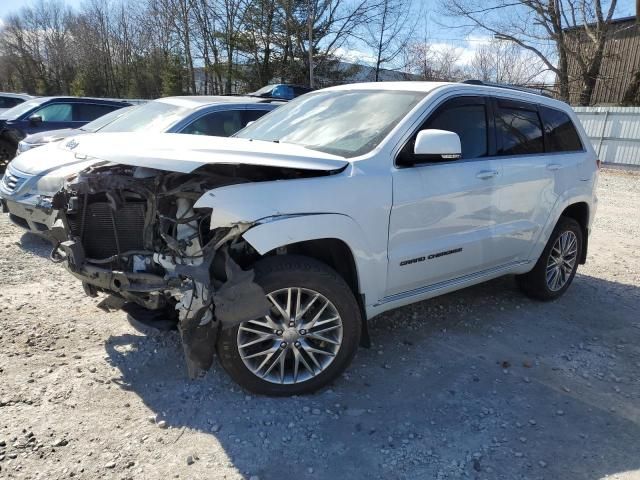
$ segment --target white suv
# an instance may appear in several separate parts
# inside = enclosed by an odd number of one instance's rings
[[[585,262],[588,236],[596,207],[597,157],[570,106],[543,96],[508,88],[453,83],[406,82],[345,85],[307,94],[263,117],[230,139],[174,135],[102,134],[80,136],[74,144],[48,146],[48,155],[104,160],[70,179],[54,197],[41,199],[39,208],[55,208],[64,214],[55,230],[60,242],[51,257],[65,262],[72,274],[82,280],[88,295],[108,294],[107,308],[122,308],[145,321],[175,317],[183,341],[190,375],[210,367],[216,349],[223,367],[243,387],[262,394],[286,395],[310,392],[330,382],[348,366],[360,343],[367,343],[367,320],[385,311],[512,273],[526,294],[542,300],[556,299],[567,290],[579,264]]]

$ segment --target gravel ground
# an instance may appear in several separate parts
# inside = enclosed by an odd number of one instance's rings
[[[240,390],[217,365],[202,380],[188,381],[177,332],[137,332],[120,312],[107,314],[95,308],[96,300],[84,297],[80,284],[49,260],[47,244],[0,219],[0,478],[229,479],[343,478],[424,479],[464,478],[479,479],[640,479],[640,215],[640,176],[605,170],[599,184],[600,206],[590,244],[589,258],[564,298],[552,303],[538,303],[521,296],[510,277],[384,314],[371,323],[372,349],[360,351],[349,371],[330,388],[312,396],[282,399],[255,397]]]

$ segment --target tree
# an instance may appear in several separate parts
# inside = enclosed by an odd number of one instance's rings
[[[379,75],[381,67],[394,61],[406,48],[414,32],[419,16],[415,14],[412,0],[380,0],[370,14],[370,19],[365,25],[364,39],[367,44],[375,53],[375,82],[379,81]]]
[[[546,69],[538,57],[523,49],[512,42],[493,39],[486,44],[481,45],[476,51],[467,69],[469,77],[485,81],[525,86],[535,80],[540,80],[542,74]]]
[[[441,45],[435,46],[425,42],[409,44],[405,52],[405,58],[404,62],[409,72],[420,77],[420,79],[428,81],[459,81],[463,79],[465,75],[464,70],[459,63],[461,53],[460,49],[454,47],[449,45]]]
[[[569,102],[570,84],[574,79],[569,78],[568,66],[570,59],[577,63],[581,85],[579,99],[581,105],[589,104],[594,87],[599,75],[604,53],[605,40],[617,5],[617,0],[608,0],[608,6],[603,5],[603,0],[442,0],[442,8],[447,15],[465,20],[473,29],[479,29],[490,34],[499,39],[512,42],[535,55],[548,69],[556,74],[560,98]]]

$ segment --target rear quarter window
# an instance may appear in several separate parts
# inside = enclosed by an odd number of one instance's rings
[[[546,152],[550,153],[557,152],[562,152],[581,151],[584,149],[578,133],[570,117],[564,112],[552,108],[540,106],[539,111],[541,115],[544,127],[546,146]]]

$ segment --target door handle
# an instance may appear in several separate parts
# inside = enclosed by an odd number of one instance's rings
[[[488,179],[495,177],[499,174],[497,170],[482,170],[476,174],[476,178],[485,180]]]
[[[562,166],[559,164],[548,164],[546,168],[549,170],[554,171],[559,170]]]

